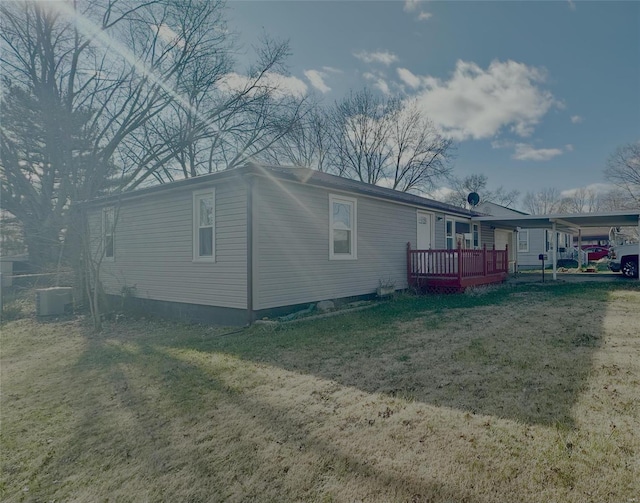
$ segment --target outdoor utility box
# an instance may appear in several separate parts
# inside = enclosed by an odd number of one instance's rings
[[[71,287],[51,287],[53,288],[40,289],[36,290],[36,314],[39,316],[43,316],[60,315],[70,311],[72,307],[73,300]]]

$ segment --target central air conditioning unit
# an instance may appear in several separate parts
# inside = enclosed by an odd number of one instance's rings
[[[71,311],[73,303],[72,288],[70,287],[53,287],[49,288],[36,290],[36,314],[39,316],[61,315]]]

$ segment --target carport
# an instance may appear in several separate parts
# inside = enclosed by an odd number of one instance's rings
[[[553,266],[553,279],[557,280],[557,252],[558,246],[557,231],[581,234],[581,229],[592,227],[636,227],[640,237],[640,210],[633,211],[571,214],[530,215],[496,216],[478,216],[472,217],[472,221],[481,223],[483,222],[497,228],[504,228],[513,230],[538,228],[551,230],[553,238],[552,260]],[[640,241],[637,248],[640,256]],[[581,240],[579,239],[579,249],[581,249]]]

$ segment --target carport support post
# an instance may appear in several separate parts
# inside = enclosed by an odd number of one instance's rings
[[[582,239],[581,228],[579,228],[578,231],[578,259],[577,261],[579,265],[579,269],[583,265],[582,257]]]
[[[557,248],[558,246],[557,225],[555,221],[552,223],[553,241],[553,251],[552,255],[553,269],[553,281],[557,280]]]

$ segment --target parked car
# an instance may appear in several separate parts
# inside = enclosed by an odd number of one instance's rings
[[[638,277],[638,243],[633,243],[610,247],[609,255],[609,269],[614,272],[618,272],[621,271],[626,277]]]
[[[587,253],[587,260],[590,262],[594,262],[606,257],[608,257],[609,253],[609,247],[605,246],[597,245],[583,245],[582,250]]]

